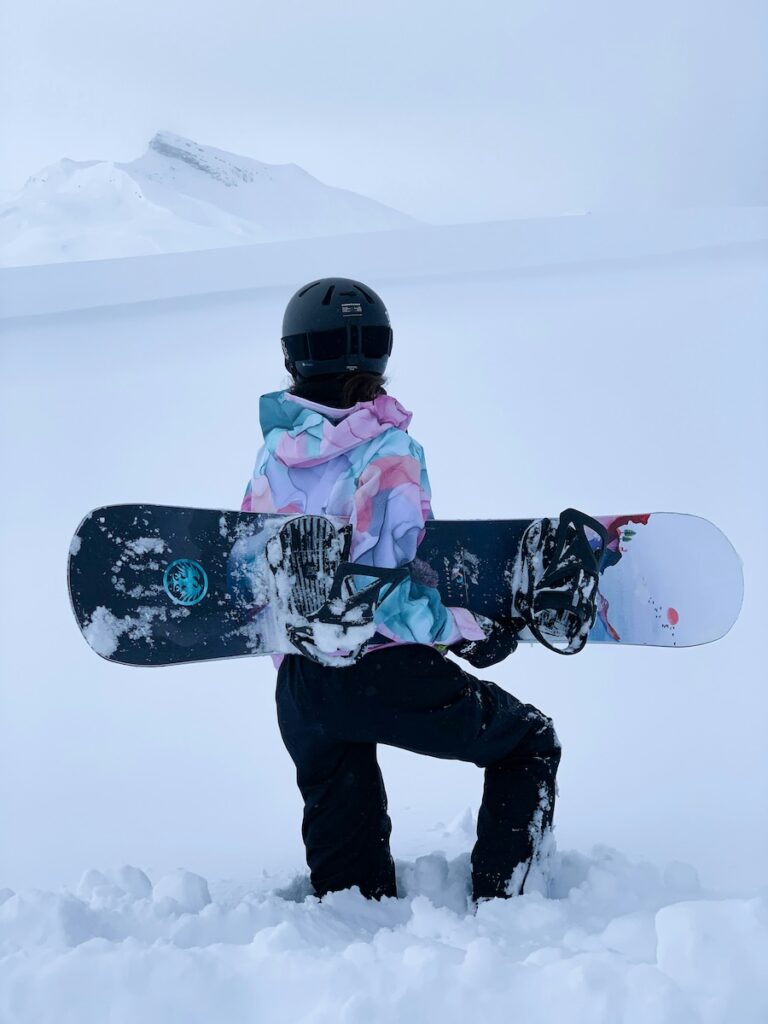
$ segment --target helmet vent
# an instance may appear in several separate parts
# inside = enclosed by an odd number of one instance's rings
[[[372,304],[374,303],[374,299],[365,289],[361,284],[357,282],[353,282],[355,286],[364,296],[367,301]]]
[[[331,300],[335,287],[333,284],[327,290],[322,300],[322,305],[326,306],[330,304]]]
[[[316,287],[320,282],[316,281],[310,284],[303,289],[298,293],[300,298],[307,294],[311,289]]]

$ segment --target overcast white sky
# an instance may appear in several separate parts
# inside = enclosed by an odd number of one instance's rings
[[[445,222],[644,204],[768,203],[768,60],[768,6],[764,0],[646,0],[641,4],[610,0],[420,0],[323,0],[130,0],[6,0],[0,15],[0,84],[3,118],[0,136],[0,190],[17,188],[29,174],[61,157],[129,160],[140,153],[155,130],[165,128],[269,162],[296,162],[324,181],[369,195],[424,219]]]

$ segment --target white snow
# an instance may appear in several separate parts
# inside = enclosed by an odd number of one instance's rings
[[[94,611],[88,624],[84,630],[84,634],[89,644],[96,652],[104,657],[110,657],[117,649],[120,636],[128,629],[130,623],[125,619],[118,619],[110,610],[103,606],[99,606]]]
[[[164,620],[168,614],[174,615],[164,606],[140,606],[136,610],[136,614],[118,617],[109,609],[104,606],[96,606],[88,623],[83,630],[86,640],[93,650],[104,657],[108,657],[117,650],[119,639],[124,633],[128,633],[134,640],[142,639],[149,644],[153,643],[151,624],[152,620],[158,618]],[[135,593],[138,598],[142,593]],[[121,590],[120,585],[115,588]]]
[[[357,1022],[367,1024],[437,1020],[444,1024],[569,1021],[575,1024],[762,1024],[768,1014],[764,969],[768,956],[768,899],[727,899],[702,889],[692,867],[674,863],[662,871],[648,863],[632,863],[612,849],[596,848],[590,855],[557,854],[548,887],[513,900],[484,902],[475,910],[468,907],[468,853],[449,858],[438,852],[397,863],[401,898],[366,902],[355,889],[318,900],[307,894],[307,878],[264,879],[254,887],[222,882],[210,887],[204,878],[178,869],[151,882],[145,873],[129,865],[114,872],[88,871],[74,890],[3,892],[0,908],[0,1018],[11,1024],[101,1024],[105,1020],[147,1024],[269,1021],[273,1024]]]
[[[165,543],[162,538],[152,537],[141,537],[143,538],[130,539],[125,542],[125,547],[129,553],[136,555],[142,555],[150,553],[157,554],[162,554],[165,548]]]
[[[155,903],[167,908],[171,905],[166,901],[172,901],[172,908],[176,912],[198,913],[211,903],[210,894],[206,880],[198,875],[182,869],[178,870],[163,877],[154,887],[152,897]]]
[[[0,205],[0,265],[13,266],[114,258],[240,245],[249,243],[406,227],[417,223],[413,218],[353,192],[327,186],[294,164],[272,165],[207,146],[162,130],[151,139],[144,155],[128,163],[63,159],[32,176],[18,194]]]
[[[677,263],[732,258],[760,261],[768,234],[768,207],[736,207],[611,213],[470,224],[413,227],[401,230],[365,231],[339,236],[145,257],[6,268],[0,276],[0,317],[17,317],[74,311],[181,298],[252,297],[278,288],[287,296],[301,283],[329,274],[329,266],[337,272],[377,282],[382,289],[405,283],[425,288],[450,278],[485,280],[512,275],[590,273],[637,269],[649,260]],[[589,393],[572,407],[572,417],[589,406]],[[498,305],[499,295],[493,289],[485,300]]]

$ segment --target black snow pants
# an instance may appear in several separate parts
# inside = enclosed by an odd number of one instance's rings
[[[287,655],[279,668],[276,697],[279,724],[283,740],[296,766],[298,785],[304,800],[303,835],[312,886],[318,896],[357,885],[367,897],[396,896],[395,868],[389,849],[390,824],[385,788],[375,753],[379,742],[432,756],[472,762],[485,769],[484,791],[477,822],[477,839],[471,858],[474,899],[509,895],[507,882],[525,876],[541,833],[551,824],[560,751],[552,722],[532,705],[524,704],[493,683],[477,679],[429,646],[407,645],[373,651],[352,667],[334,668],[319,665],[300,655]]]

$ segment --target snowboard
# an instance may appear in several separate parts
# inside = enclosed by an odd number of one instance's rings
[[[274,538],[291,521],[329,522],[341,532],[348,525],[331,517],[302,517],[138,504],[96,508],[81,522],[70,545],[68,575],[72,607],[83,636],[94,651],[110,661],[141,667],[298,651],[294,637],[290,639],[291,592],[296,580],[274,572]],[[715,641],[727,633],[739,615],[743,591],[741,560],[724,534],[709,521],[686,513],[648,513],[596,517],[607,533],[600,569],[596,616],[587,643],[687,647]],[[423,586],[436,587],[445,606],[466,608],[492,619],[509,619],[513,605],[521,537],[534,520],[429,521],[410,576]],[[301,580],[302,594],[325,594],[337,552],[329,551],[327,565],[322,560]],[[368,647],[383,641],[381,636],[371,636]],[[525,630],[519,639],[534,641]]]

